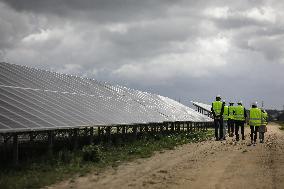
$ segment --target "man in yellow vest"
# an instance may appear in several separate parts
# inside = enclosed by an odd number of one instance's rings
[[[223,119],[223,140],[226,140],[226,132],[228,125],[228,119],[229,113],[228,106],[226,106],[226,103],[224,99],[223,102],[224,106]]]
[[[233,137],[234,133],[234,123],[235,125],[234,118],[234,114],[235,110],[234,103],[232,102],[229,103],[228,112],[229,112],[228,117],[228,132],[230,137]]]
[[[215,135],[216,141],[224,139],[223,138],[223,117],[224,105],[222,101],[221,103],[221,96],[219,95],[216,96],[216,101],[213,102],[211,110],[213,115],[214,121],[215,131]]]
[[[260,109],[258,108],[257,107],[257,102],[253,103],[251,108],[249,112],[250,112],[249,115],[249,123],[251,131],[250,138],[251,136],[251,143],[255,146],[257,138],[257,134],[259,127],[261,124],[261,120],[262,114]]]
[[[261,125],[259,128],[259,133],[260,143],[263,143],[264,141],[264,133],[265,133],[267,129],[266,130],[266,126],[268,123],[268,116],[267,112],[263,109],[261,109],[262,114]]]
[[[235,117],[234,115],[235,123],[235,130],[236,140],[239,141],[239,128],[241,128],[242,141],[243,140],[245,140],[244,131],[244,126],[247,115],[246,110],[242,104],[242,101],[239,101],[237,106],[235,108]]]

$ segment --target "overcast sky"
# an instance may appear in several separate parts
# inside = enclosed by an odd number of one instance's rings
[[[248,107],[252,101],[264,102],[267,108],[283,108],[284,98],[284,1],[272,0],[147,0],[0,0],[0,61],[36,67],[93,78],[115,84],[120,84],[133,88],[156,93],[176,99],[187,105],[193,100],[210,103],[218,93],[228,101],[234,101],[243,100]]]

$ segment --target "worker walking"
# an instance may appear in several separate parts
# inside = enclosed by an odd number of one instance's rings
[[[216,101],[213,102],[211,110],[213,115],[214,121],[215,131],[215,135],[216,141],[224,139],[223,138],[223,117],[224,105],[222,101],[221,103],[221,96],[219,95],[216,96]]]
[[[234,123],[235,125],[234,120],[234,114],[235,110],[234,107],[234,103],[232,102],[230,102],[228,108],[228,123],[227,121],[228,125],[228,132],[230,137],[233,137],[234,133]]]
[[[247,115],[246,110],[242,104],[242,101],[240,101],[236,104],[238,104],[235,108],[235,117],[234,115],[235,123],[235,130],[236,140],[239,141],[239,128],[241,128],[242,141],[243,140],[245,140],[244,131],[244,126]]]
[[[263,143],[264,141],[264,134],[267,130],[266,124],[267,125],[268,123],[267,118],[268,120],[268,115],[266,111],[263,109],[261,109],[262,116],[261,117],[261,124],[259,128],[259,133],[260,143]]]
[[[262,114],[260,109],[258,108],[257,107],[257,102],[255,102],[254,104],[253,102],[251,109],[250,108],[249,119],[249,123],[251,131],[250,138],[251,136],[251,142],[254,146],[256,143],[257,138],[257,134],[260,124],[261,126],[261,120]]]
[[[228,119],[229,113],[228,106],[226,106],[226,103],[224,99],[223,102],[224,107],[223,118],[223,140],[226,140],[226,133],[228,125]]]

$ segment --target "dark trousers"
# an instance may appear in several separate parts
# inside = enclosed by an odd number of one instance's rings
[[[214,119],[215,134],[215,138],[218,140],[223,138],[223,120],[221,119]]]
[[[251,131],[250,138],[251,136],[251,141],[252,141],[256,142],[257,138],[257,134],[259,127],[260,126],[250,126]]]
[[[235,131],[236,139],[239,140],[239,128],[241,128],[241,133],[243,141],[244,139],[244,121],[236,120],[235,123]]]
[[[259,132],[259,137],[261,141],[264,141],[264,132]]]
[[[234,120],[230,119],[228,119],[228,131],[230,137],[234,132]]]

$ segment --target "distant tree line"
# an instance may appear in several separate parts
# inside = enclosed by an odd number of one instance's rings
[[[266,110],[268,114],[268,117],[269,121],[284,121],[284,111],[282,110]]]

